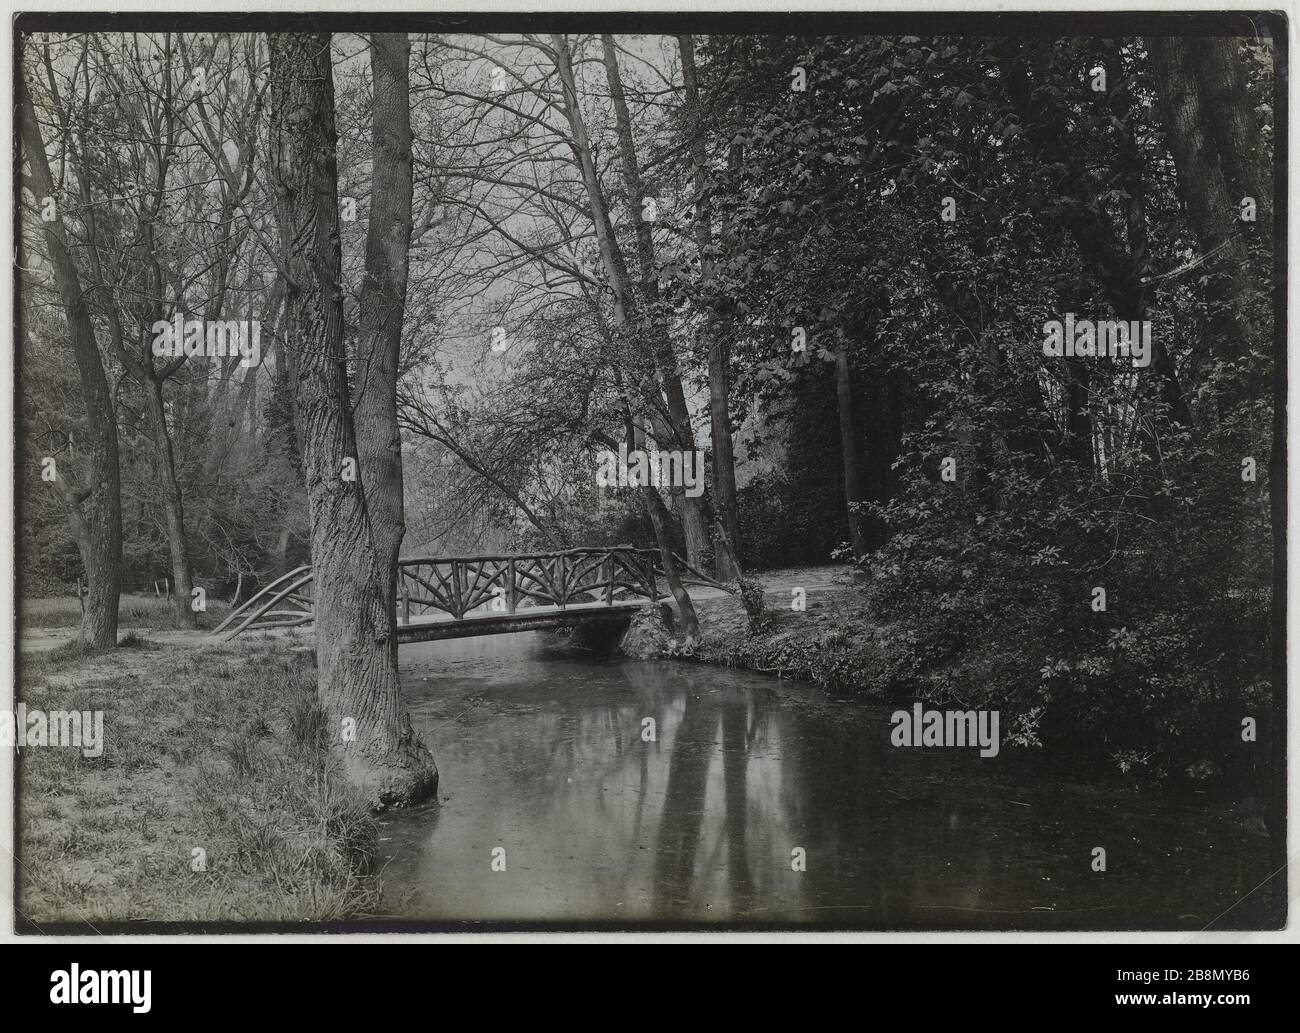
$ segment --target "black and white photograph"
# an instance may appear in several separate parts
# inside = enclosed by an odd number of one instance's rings
[[[627,12],[249,9],[238,12],[26,12],[12,23],[12,695],[0,718],[14,796],[9,919],[17,938],[265,934],[800,934],[1258,934],[1288,929],[1286,598],[1287,117],[1289,13],[1278,10]],[[76,971],[42,990],[56,1004],[86,1002]]]

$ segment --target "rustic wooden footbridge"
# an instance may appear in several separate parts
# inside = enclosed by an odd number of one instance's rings
[[[518,555],[400,559],[398,566],[398,641],[406,643],[591,625],[626,625],[639,608],[666,598],[667,582],[658,550],[618,546]],[[232,638],[246,631],[298,627],[314,622],[314,580],[311,566],[302,566],[273,581],[228,615],[214,632]],[[683,583],[731,590],[674,556]]]

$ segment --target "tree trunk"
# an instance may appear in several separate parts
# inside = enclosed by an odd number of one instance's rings
[[[408,276],[408,252],[412,226],[412,142],[409,101],[409,42],[406,33],[374,33],[371,38],[373,114],[373,171],[364,278],[360,300],[360,330],[357,359],[355,420],[357,428],[358,464],[379,562],[384,575],[382,593],[390,618],[395,620],[397,565],[405,528],[401,440],[397,415],[397,380]]]
[[[1246,195],[1256,200],[1256,230],[1276,262],[1284,258],[1286,251],[1275,248],[1273,220],[1273,164],[1265,149],[1248,93],[1238,39],[1207,37],[1190,40],[1190,63],[1199,81],[1202,114],[1217,150],[1230,199],[1235,205]],[[1270,836],[1274,869],[1286,866],[1286,763],[1284,730],[1287,726],[1286,651],[1284,642],[1276,644],[1273,662],[1270,772],[1265,820]],[[1274,405],[1269,484],[1273,540],[1275,545],[1286,539],[1286,406]],[[1285,593],[1275,587],[1286,584],[1286,549],[1275,548],[1272,612],[1275,627],[1285,628]],[[1276,382],[1286,384],[1286,355],[1284,350],[1277,355]],[[1250,234],[1250,224],[1238,221],[1234,229]],[[1260,274],[1272,273],[1268,266]]]
[[[551,38],[564,99],[564,112],[573,134],[573,148],[588,197],[597,245],[610,279],[610,286],[613,293],[616,325],[622,327],[629,317],[628,307],[634,302],[628,295],[628,279],[626,267],[613,235],[586,128],[579,106],[571,56],[567,43],[562,35],[552,34]]]
[[[715,544],[715,575],[720,582],[738,581],[742,575],[738,554],[740,535],[736,489],[733,446],[729,414],[726,347],[718,335],[710,334],[708,342],[712,457],[714,480],[714,508],[725,537]]]
[[[1146,214],[1147,187],[1142,154],[1132,127],[1134,107],[1133,91],[1130,85],[1122,80],[1122,66],[1117,42],[1112,42],[1108,57],[1114,79],[1123,83],[1109,92],[1108,104],[1118,137],[1117,170],[1122,188],[1128,195],[1125,211],[1125,225],[1128,248],[1127,273],[1122,277],[1114,276],[1112,286],[1107,287],[1113,309],[1131,320],[1143,321],[1148,317],[1151,295],[1148,284],[1152,272],[1149,247],[1150,243]],[[1189,406],[1183,394],[1173,356],[1158,335],[1152,339],[1152,372],[1159,385],[1159,397],[1173,422],[1179,426],[1190,427],[1192,420]]]
[[[672,431],[671,443],[679,450],[695,451],[695,440],[678,365],[667,326],[659,310],[658,274],[654,249],[652,225],[643,218],[643,202],[646,195],[636,152],[632,124],[621,81],[613,35],[605,34],[601,36],[607,80],[613,104],[628,211],[635,228],[641,297],[635,311],[654,350],[654,360],[667,405],[668,420]],[[682,523],[689,563],[701,568],[709,545],[708,521],[700,498],[687,496],[679,486],[673,486],[673,493],[682,505]]]
[[[1228,193],[1218,153],[1207,127],[1209,121],[1192,64],[1188,41],[1180,37],[1158,37],[1147,40],[1169,148],[1174,157],[1180,191],[1187,208],[1192,227],[1199,240],[1209,278],[1206,288],[1210,327],[1210,346],[1217,358],[1231,363],[1245,355],[1256,338],[1249,310],[1252,281],[1248,257],[1240,231],[1238,200]],[[1235,399],[1219,398],[1221,411]],[[1244,385],[1238,385],[1233,395],[1243,390]]]
[[[287,551],[291,532],[291,528],[286,521],[281,527],[276,539],[276,543],[272,555],[274,563],[273,577],[279,577],[289,572],[287,561]]]
[[[286,336],[294,352],[296,409],[311,521],[312,561],[314,566],[318,692],[347,775],[377,808],[416,802],[437,792],[437,770],[426,747],[415,735],[402,699],[396,661],[395,622],[384,600],[385,575],[359,480],[345,478],[344,460],[357,457],[344,350],[336,156],[336,131],[329,33],[273,33],[269,35],[272,157],[271,174],[286,282]]]
[[[867,501],[866,469],[858,439],[853,406],[853,394],[847,348],[841,344],[836,353],[836,387],[844,481],[851,545],[855,560],[862,560],[867,554],[867,537],[864,518],[855,512],[855,504]]]
[[[119,458],[116,416],[94,329],[76,265],[68,249],[61,218],[42,223],[47,253],[57,284],[73,348],[86,411],[86,485],[72,488],[60,471],[57,485],[67,506],[71,526],[87,576],[86,600],[78,635],[79,645],[91,648],[112,648],[116,646],[122,574],[122,529]],[[26,152],[33,193],[38,201],[55,197],[53,182],[33,104],[24,79],[19,75],[18,84],[22,143]]]
[[[868,498],[881,507],[891,499],[896,489],[897,475],[893,467],[901,450],[902,418],[901,377],[896,370],[886,368],[877,370],[863,392],[865,404],[858,409],[868,445],[863,461],[867,476]],[[889,540],[890,530],[883,518],[877,513],[870,513],[863,520],[867,551],[874,552]]]
[[[656,487],[645,485],[641,490],[655,533],[666,578],[681,617],[684,635],[688,643],[698,642],[700,638],[698,618],[691,599],[682,582],[672,548],[669,531],[670,515]]]
[[[669,589],[677,606],[685,637],[688,643],[698,641],[700,637],[698,618],[691,599],[680,577],[669,531],[671,517],[657,489],[653,485],[643,484],[639,489],[651,521]],[[629,452],[644,447],[644,435],[633,419],[630,397],[620,373],[616,372],[616,381],[624,402],[623,411],[626,444]]]
[[[172,599],[175,620],[178,627],[192,629],[197,626],[196,614],[191,605],[193,583],[191,562],[184,526],[184,502],[176,471],[173,445],[167,424],[163,393],[163,380],[147,376],[143,387],[160,475],[160,484],[175,593]]]
[[[1245,196],[1253,197],[1257,204],[1256,219],[1263,240],[1271,246],[1273,231],[1273,167],[1262,141],[1259,125],[1247,91],[1245,71],[1240,58],[1240,41],[1234,38],[1214,37],[1194,37],[1190,39],[1191,65],[1198,78],[1211,132],[1219,153],[1224,173],[1238,203]]]
[[[706,316],[701,333],[708,358],[714,506],[727,540],[715,551],[715,574],[719,581],[736,581],[742,576],[737,553],[740,537],[736,489],[733,441],[729,415],[728,348],[711,316]],[[700,118],[700,106],[692,35],[679,35],[678,42],[682,67],[688,130],[692,135],[691,155],[695,170],[695,207],[694,229],[701,262],[701,284],[706,297],[713,277],[711,212],[706,186],[706,153]]]

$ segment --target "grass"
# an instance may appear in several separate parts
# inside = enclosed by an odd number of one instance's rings
[[[19,909],[32,923],[324,921],[375,913],[380,892],[374,866],[378,827],[365,804],[343,780],[325,746],[325,720],[316,700],[311,659],[272,640],[198,647],[160,646],[138,638],[134,648],[96,654],[69,647],[21,656],[20,697],[30,709],[104,711],[103,756],[88,759],[75,747],[24,748],[19,755]]]
[[[152,630],[168,630],[176,627],[172,601],[164,597],[138,593],[122,593],[119,602],[119,626],[123,629]],[[74,595],[22,599],[20,612],[21,626],[24,630],[74,628],[81,623],[81,607]],[[209,595],[206,601],[206,611],[196,614],[199,628],[213,629],[229,612],[230,608],[226,602]]]

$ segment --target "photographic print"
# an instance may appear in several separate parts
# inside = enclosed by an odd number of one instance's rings
[[[14,26],[15,691],[0,724],[16,770],[14,925],[20,934],[593,930],[1038,932],[1279,930],[1286,922],[1285,438],[1287,17],[1278,13],[861,13],[817,14],[21,14]]]

